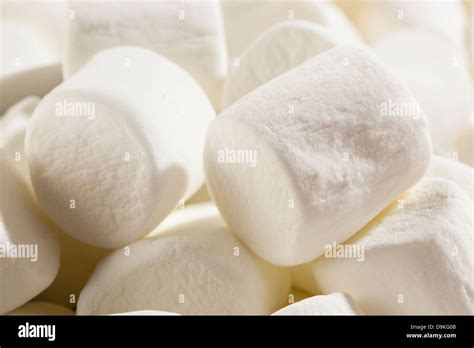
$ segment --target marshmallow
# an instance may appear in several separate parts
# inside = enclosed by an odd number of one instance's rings
[[[16,169],[27,183],[30,188],[31,186],[31,182],[26,158],[24,148],[24,142],[26,131],[31,115],[38,104],[40,99],[34,96],[30,96],[22,100],[9,108],[4,116],[0,120],[0,146],[4,151],[6,155],[15,165]]]
[[[20,174],[16,170],[13,164],[4,151],[0,150],[0,234],[0,314],[6,313],[26,303],[48,286],[54,279],[59,267],[59,257],[60,251],[58,242],[51,232],[54,227],[46,220],[35,203],[33,198]]]
[[[175,1],[165,2],[120,2],[116,1],[92,3],[88,2],[82,2],[70,3],[70,9],[74,14],[74,19],[68,21],[68,29],[64,67],[66,79],[76,72],[94,55],[101,50],[110,47],[127,45],[144,47],[162,55],[180,66],[193,76],[198,82],[218,109],[220,104],[221,94],[227,71],[227,58],[223,25],[218,0],[203,2]]]
[[[464,128],[456,142],[456,149],[458,154],[459,160],[471,166],[474,166],[474,117],[472,117],[468,125]]]
[[[26,28],[34,33],[46,48],[50,54],[53,62],[60,62],[63,52],[64,36],[66,20],[71,18],[72,14],[67,12],[66,0],[35,0],[33,1],[2,1],[2,21],[9,24],[19,25]]]
[[[76,314],[70,309],[54,303],[35,301],[26,303],[26,304],[6,314],[9,315],[48,315],[71,316]]]
[[[156,310],[173,312],[183,314],[269,314],[285,305],[287,295],[290,289],[290,279],[287,271],[269,264],[252,254],[227,228],[215,209],[215,215],[198,217],[187,223],[178,223],[165,231],[161,230],[157,235],[152,234],[146,239],[133,243],[127,248],[114,251],[99,264],[80,296],[77,310],[77,314],[102,314],[144,310]],[[201,205],[204,209],[213,209],[209,203]]]
[[[352,238],[305,267],[310,267],[317,283],[325,293],[340,291],[347,291],[360,305],[366,314],[472,314],[474,310],[473,233],[472,224],[472,200],[455,184],[442,178],[424,178],[404,197],[394,202],[381,214]],[[357,259],[348,252],[353,249],[362,250],[363,260]]]
[[[283,308],[272,314],[275,315],[360,315],[364,314],[357,303],[349,295],[342,293],[335,293],[331,294],[311,297],[298,302]]]
[[[258,88],[228,108],[212,122],[207,132],[204,159],[207,182],[210,193],[225,220],[242,241],[259,256],[276,265],[292,266],[313,260],[324,252],[325,244],[347,239],[375,216],[398,195],[403,192],[423,176],[429,163],[432,151],[426,118],[420,110],[414,110],[413,114],[400,117],[385,114],[387,103],[415,103],[409,91],[370,53],[356,47],[339,47],[327,51]]]
[[[296,20],[278,23],[261,34],[257,38],[240,56],[238,66],[232,69],[225,84],[224,97],[224,106],[229,105],[257,87],[279,75],[299,65],[308,59],[326,50],[344,42],[336,35],[325,27],[305,21]]]
[[[392,35],[375,47],[375,51],[379,56],[409,88],[430,122],[430,132],[435,149],[448,152],[454,150],[454,143],[470,116],[472,107],[470,82],[468,73],[462,61],[462,57],[453,48],[449,42],[428,32],[412,30],[407,30]]]
[[[466,20],[464,11],[461,2],[456,0],[444,1],[401,1],[367,1],[362,3],[355,7],[352,18],[363,36],[371,43],[379,41],[385,37],[398,31],[406,29],[420,29],[432,32],[436,35],[447,39],[460,48],[464,43],[464,31]]]
[[[221,4],[225,27],[229,57],[233,60],[240,55],[245,48],[261,33],[270,27],[279,22],[296,19],[311,21],[326,27],[330,30],[335,32],[340,37],[350,42],[359,40],[358,34],[350,22],[338,8],[329,2],[325,1],[301,1],[297,2],[289,1],[278,1],[280,2],[260,0],[255,1],[235,0],[223,0]]]
[[[434,155],[431,162],[427,172],[425,176],[432,177],[441,177],[447,179],[456,183],[473,199],[473,174],[474,169],[470,166],[464,164],[458,161],[436,155]]]
[[[0,26],[0,34],[2,47],[1,56],[0,77],[3,78],[12,74],[40,66],[47,65],[54,62],[54,57],[35,32],[28,28],[14,23],[2,23]]]
[[[76,75],[59,86],[41,101],[34,113],[27,132],[26,149],[32,182],[40,204],[49,215],[64,231],[80,241],[99,247],[108,248],[120,247],[145,235],[167,216],[181,199],[186,200],[203,184],[202,155],[205,133],[209,123],[215,115],[211,104],[197,83],[184,71],[176,65],[150,51],[139,48],[123,47],[105,50],[98,54]]]
[[[195,194],[186,201],[186,204],[191,204],[205,202],[210,202],[211,200],[208,190],[206,185],[204,184]]]
[[[133,312],[116,313],[111,315],[117,315],[124,316],[122,315],[129,316],[131,315],[136,316],[145,316],[160,315],[158,316],[167,315],[180,315],[176,313],[162,311],[148,310],[143,310],[141,311],[131,311]]]

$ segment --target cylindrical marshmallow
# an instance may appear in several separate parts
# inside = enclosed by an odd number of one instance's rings
[[[68,21],[68,25],[64,69],[66,79],[78,71],[90,58],[103,49],[116,46],[137,46],[146,48],[162,55],[180,66],[193,76],[202,87],[214,104],[219,109],[223,85],[227,72],[227,58],[223,25],[219,2],[215,0],[202,2],[183,1],[137,1],[127,2],[119,1],[97,2],[70,2],[70,12],[74,12],[74,18]]]
[[[325,27],[311,22],[299,20],[293,20],[276,24],[258,36],[242,53],[239,58],[238,64],[233,64],[225,85],[223,106],[231,104],[264,83],[296,67],[308,59],[328,49],[344,43],[344,38],[340,38],[336,33]]]
[[[48,214],[66,233],[86,243],[105,248],[115,248],[136,240],[150,231],[182,200],[187,200],[203,183],[202,154],[206,128],[215,115],[211,103],[197,83],[181,68],[164,58],[148,50],[130,47],[121,47],[104,50],[96,56],[78,73],[55,89],[41,101],[34,113],[27,132],[26,149],[31,178],[40,204]]]
[[[25,182],[3,150],[0,150],[0,169],[1,175],[0,180],[0,314],[6,313],[24,304],[46,288],[54,279],[58,271],[60,251],[59,244],[52,231],[53,227],[36,205],[32,196]]]
[[[72,316],[76,314],[70,309],[54,303],[37,301],[32,301],[6,314],[9,315],[20,315],[24,316],[37,315],[44,315],[67,316]]]
[[[346,291],[356,300],[366,314],[430,314],[445,315],[474,313],[474,275],[473,264],[474,238],[472,224],[472,201],[464,191],[456,184],[441,178],[424,178],[406,195],[393,202],[386,210],[349,240],[330,249],[324,255],[305,267],[310,267],[315,281],[324,292]]]

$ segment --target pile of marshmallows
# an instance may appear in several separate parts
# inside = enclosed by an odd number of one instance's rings
[[[61,8],[63,27],[40,36],[47,47],[54,41],[61,51],[64,81],[42,99],[31,96],[12,106],[1,119],[0,313],[46,314],[164,314],[474,314],[474,251],[472,185],[472,51],[472,1],[418,2],[224,1],[196,2],[76,2],[56,4]],[[11,58],[40,47],[18,47],[29,42],[12,38]],[[53,35],[66,32],[64,42]],[[28,23],[17,21],[15,25],[28,28]]]

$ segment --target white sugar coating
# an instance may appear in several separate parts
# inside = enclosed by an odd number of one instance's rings
[[[69,7],[75,14],[74,20],[69,20],[68,25],[64,66],[66,79],[79,70],[93,55],[106,48],[117,46],[137,46],[146,48],[162,55],[180,66],[193,76],[203,88],[217,109],[219,110],[223,85],[227,72],[227,57],[223,24],[218,0],[205,1],[207,2],[178,1],[156,2],[71,2]]]
[[[141,48],[121,47],[104,50],[92,59],[79,73],[56,88],[40,102],[32,117],[26,136],[26,152],[33,185],[40,204],[48,214],[64,231],[80,241],[102,248],[117,248],[137,239],[148,233],[170,213],[180,200],[189,198],[204,182],[202,155],[205,133],[209,123],[215,116],[211,103],[197,83],[181,68],[159,55]]]
[[[9,108],[6,112],[4,116],[0,118],[0,148],[2,148],[7,157],[14,163],[16,169],[27,183],[30,188],[31,186],[31,182],[24,147],[24,141],[27,128],[32,114],[40,100],[38,97],[32,96],[23,99]]]
[[[316,296],[311,297],[290,305],[279,310],[272,315],[362,315],[364,314],[357,303],[355,302],[353,298],[346,294],[342,293],[331,293],[333,294]]]
[[[325,293],[344,291],[351,294],[366,314],[472,314],[474,310],[474,295],[472,202],[468,196],[458,185],[441,178],[424,178],[404,197],[392,204],[381,214],[352,238],[339,247],[342,250],[356,249],[363,250],[363,261],[339,251],[319,258],[306,267],[311,267],[316,282]]]
[[[46,219],[35,203],[34,199],[25,182],[7,157],[3,150],[0,150],[0,278],[0,314],[6,313],[24,304],[45,289],[54,279],[58,271],[60,251],[59,244],[52,231],[53,227]]]
[[[195,218],[187,223],[178,222],[174,227],[167,229],[166,233],[160,232],[159,236],[138,241],[126,248],[117,250],[104,259],[96,269],[79,297],[77,314],[105,314],[144,310],[155,310],[173,312],[183,314],[269,314],[285,305],[290,288],[290,281],[288,271],[274,266],[258,258],[230,232],[216,211],[214,215]],[[183,208],[184,212],[192,207]]]
[[[66,307],[53,303],[49,302],[37,301],[32,301],[6,314],[9,315],[51,315],[72,316],[76,314],[70,309]]]
[[[345,41],[352,41],[359,40],[359,36],[349,20],[345,17],[344,13],[331,3],[327,1],[271,1],[259,0],[255,1],[235,0],[223,0],[221,3],[227,41],[227,48],[230,59],[233,60],[241,54],[246,48],[257,36],[276,23],[291,20],[305,20],[315,22],[335,32],[341,38],[345,38]]]
[[[139,311],[136,311],[120,313],[115,313],[111,315],[130,316],[130,315],[137,316],[145,316],[160,315],[158,316],[167,315],[180,315],[176,313],[162,311],[150,310],[143,310]]]
[[[469,122],[462,131],[459,137],[456,141],[456,151],[458,155],[459,160],[471,166],[474,166],[474,113]]]
[[[446,179],[452,181],[460,186],[469,196],[472,200],[474,198],[473,183],[474,175],[474,168],[461,162],[448,158],[443,157],[438,155],[434,155],[431,162],[426,174],[427,177],[441,177]]]
[[[259,256],[274,264],[288,266],[309,262],[323,253],[326,244],[347,239],[369,221],[397,196],[415,183],[423,176],[430,161],[432,150],[426,118],[421,111],[415,110],[413,114],[398,117],[383,114],[384,106],[390,101],[397,103],[415,103],[413,98],[406,87],[393,76],[389,70],[367,51],[354,47],[341,46],[324,52],[300,66],[268,82],[229,107],[211,123],[206,138],[204,159],[207,182],[210,193],[225,220],[242,241]]]
[[[444,37],[459,47],[464,46],[464,33],[466,21],[464,10],[461,1],[456,0],[444,1],[405,1],[365,1],[355,7],[351,17],[364,38],[372,43],[379,41],[389,35],[398,31],[406,29],[420,29],[432,32],[438,36]]]
[[[257,87],[289,70],[296,67],[308,59],[322,52],[345,42],[343,38],[339,38],[335,33],[323,26],[311,22],[299,20],[295,20],[277,23],[258,36],[240,55],[238,65],[232,67],[225,85],[223,106],[228,106]]]
[[[454,151],[454,144],[462,129],[470,117],[472,108],[472,98],[469,74],[462,62],[463,58],[453,47],[450,42],[429,32],[416,30],[405,30],[389,36],[375,47],[375,51],[378,55],[410,89],[421,108],[427,116],[430,124],[430,131],[434,148],[443,151]]]
[[[4,77],[16,73],[32,68],[48,64],[54,61],[53,56],[45,44],[37,34],[27,27],[14,23],[2,23],[0,26],[0,35],[2,46],[1,54],[0,77]]]

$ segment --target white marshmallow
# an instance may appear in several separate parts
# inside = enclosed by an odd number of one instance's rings
[[[467,70],[462,62],[463,58],[448,41],[429,32],[412,30],[407,30],[392,35],[375,47],[375,51],[379,56],[409,88],[427,116],[430,123],[430,132],[435,149],[448,152],[454,150],[454,143],[470,116],[472,108],[470,79]]]
[[[339,47],[327,51],[258,88],[226,109],[210,126],[206,138],[204,161],[208,187],[211,195],[225,220],[242,241],[261,257],[274,264],[289,266],[311,261],[323,253],[325,244],[347,239],[375,216],[392,200],[422,177],[429,163],[432,151],[426,118],[418,109],[411,116],[383,116],[384,105],[390,100],[396,103],[415,103],[409,91],[370,53],[356,47]]]
[[[133,243],[128,248],[117,250],[105,258],[96,269],[80,296],[77,310],[77,314],[102,314],[144,310],[156,310],[173,312],[183,314],[269,314],[285,305],[287,295],[291,289],[288,271],[271,265],[255,256],[229,231],[216,211],[211,217],[197,217],[188,223],[178,223],[165,231],[159,231],[159,235]]]
[[[441,178],[424,178],[406,196],[390,205],[387,209],[352,238],[337,247],[342,250],[358,248],[363,251],[363,260],[359,262],[356,258],[340,253],[328,253],[327,257],[323,256],[305,267],[311,267],[315,280],[324,292],[347,291],[360,305],[366,314],[472,314],[474,310],[474,295],[472,201],[456,184]],[[333,258],[328,256],[342,256]]]
[[[459,160],[471,166],[474,166],[474,117],[472,117],[468,125],[464,128],[456,142],[456,148],[458,155]]]
[[[358,34],[350,22],[340,10],[330,2],[324,1],[271,1],[259,0],[255,1],[235,0],[223,0],[221,4],[225,27],[229,57],[233,60],[240,55],[245,48],[261,33],[276,23],[295,19],[311,21],[326,27],[335,33],[346,41],[352,41],[359,40]]]
[[[116,248],[139,238],[149,232],[171,212],[180,199],[186,200],[203,184],[202,155],[205,134],[208,124],[215,115],[211,103],[196,82],[181,68],[151,51],[139,48],[123,47],[104,50],[92,59],[79,73],[59,86],[41,101],[34,113],[27,132],[26,149],[32,182],[40,204],[54,221],[67,233],[83,242],[99,247]]]
[[[37,34],[27,27],[13,23],[2,23],[0,26],[0,35],[2,47],[1,56],[0,77],[10,76],[12,74],[40,66],[47,65],[54,62],[54,57],[41,39]]]
[[[303,300],[283,308],[272,314],[275,315],[360,315],[364,314],[357,303],[349,295],[342,293],[334,293],[328,295],[314,296]]]
[[[37,301],[26,303],[26,304],[6,314],[9,315],[56,315],[65,316],[63,315],[70,316],[75,315],[75,313],[70,309],[54,303],[45,302]]]
[[[127,45],[144,47],[162,55],[180,66],[192,75],[200,84],[214,104],[217,110],[220,106],[221,94],[227,71],[227,58],[223,25],[218,0],[203,2],[176,1],[160,2],[123,2],[115,1],[91,3],[87,2],[70,3],[70,11],[74,11],[76,17],[68,22],[68,30],[64,66],[64,70],[66,78],[70,77],[94,55],[101,50],[110,47]]]
[[[225,84],[224,97],[224,107],[231,104],[264,83],[299,65],[308,59],[326,50],[345,42],[332,32],[324,27],[307,21],[296,20],[278,23],[259,35],[242,53],[239,59],[239,64],[231,70]]]
[[[449,40],[458,47],[462,47],[464,43],[464,31],[466,20],[464,11],[461,2],[456,0],[444,1],[365,1],[355,7],[351,17],[365,39],[372,43],[379,41],[389,35],[401,30],[408,29],[420,29],[433,32],[435,34]]]
[[[460,162],[447,158],[436,155],[434,155],[431,162],[426,175],[428,177],[441,177],[449,180],[454,182],[460,186],[470,197],[472,200],[474,197],[473,187],[474,169],[470,166],[466,165]]]
[[[31,96],[22,100],[9,108],[4,116],[0,120],[0,146],[4,151],[6,155],[15,165],[16,170],[21,174],[23,178],[27,183],[30,188],[31,186],[31,182],[24,147],[25,134],[32,114],[40,100],[38,97]]]
[[[60,251],[58,242],[52,232],[53,227],[44,217],[35,203],[33,198],[20,174],[16,170],[4,151],[0,150],[0,260],[0,314],[6,313],[26,303],[48,286],[55,279],[59,266],[59,257]]]

